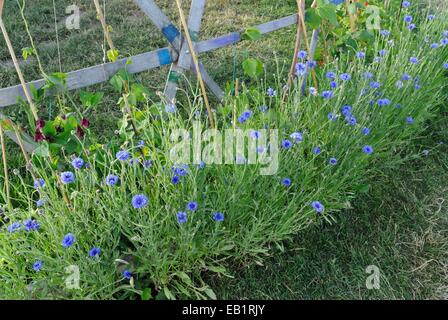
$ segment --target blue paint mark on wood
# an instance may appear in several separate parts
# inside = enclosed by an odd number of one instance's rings
[[[159,50],[158,52],[158,56],[160,64],[161,65],[165,65],[169,64],[173,62],[171,57],[169,49],[165,48],[167,49]]]
[[[178,30],[173,24],[170,24],[162,28],[162,30],[161,30],[164,35],[168,40],[170,43],[174,42],[174,41],[180,34]]]

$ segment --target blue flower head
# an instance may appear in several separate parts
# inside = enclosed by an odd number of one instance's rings
[[[36,206],[39,207],[40,207],[44,206],[45,202],[45,200],[43,199],[38,199],[36,202]]]
[[[101,253],[101,249],[97,247],[93,247],[89,252],[89,257],[99,257],[100,253]]]
[[[197,202],[193,201],[189,202],[188,201],[187,208],[189,211],[193,211],[193,212],[197,210],[198,209],[198,205]]]
[[[259,131],[254,130],[250,132],[250,136],[252,139],[256,139],[260,138],[261,134]]]
[[[267,91],[267,95],[270,97],[275,97],[277,94],[276,90],[272,89],[273,88],[268,88]]]
[[[322,213],[324,210],[324,206],[318,201],[313,201],[311,204],[312,208],[318,213]]]
[[[370,133],[370,129],[366,127],[365,126],[362,130],[362,134],[365,135],[369,135]]]
[[[411,23],[413,19],[412,16],[408,15],[407,14],[404,18],[404,22],[409,23]]]
[[[295,132],[290,135],[290,138],[294,140],[295,143],[299,143],[303,141],[303,136],[301,132]]]
[[[430,20],[431,21],[435,19],[435,15],[431,14],[429,15],[428,16],[428,20]]]
[[[290,141],[286,139],[282,141],[282,148],[286,149],[286,150],[291,148],[292,146],[292,145],[291,141]]]
[[[300,63],[297,63],[295,67],[295,71],[297,76],[301,76],[305,74],[306,72],[306,65],[304,63],[298,62]]]
[[[381,30],[380,33],[383,37],[388,37],[390,35],[390,31],[386,30]]]
[[[76,169],[80,169],[82,168],[84,164],[84,160],[83,159],[78,157],[79,158],[76,158],[71,162],[73,167]]]
[[[298,54],[298,58],[303,59],[305,59],[307,56],[307,52],[302,50],[303,51],[299,51]]]
[[[74,244],[75,240],[75,236],[72,234],[70,233],[65,235],[62,241],[62,245],[63,247],[68,248],[72,246]]]
[[[331,80],[334,80],[336,78],[336,74],[333,72],[331,71],[326,73],[326,77]]]
[[[373,153],[373,148],[369,145],[365,145],[362,149],[363,152],[370,155],[371,154]]]
[[[75,177],[73,173],[74,172],[66,171],[67,172],[62,172],[60,176],[62,184],[69,184],[74,182],[75,181]]]
[[[45,186],[45,182],[44,179],[40,178],[34,181],[34,188],[36,189],[40,189],[38,188],[43,187]]]
[[[316,67],[317,66],[317,62],[314,60],[309,60],[307,63],[308,68],[312,69]]]
[[[389,99],[385,98],[383,99],[379,99],[377,103],[378,103],[378,105],[382,107],[390,104],[392,102]]]
[[[123,275],[125,279],[130,280],[132,277],[132,273],[128,270],[127,269],[123,271]]]
[[[414,119],[410,116],[409,115],[406,119],[407,123],[412,124],[414,123]]]
[[[116,153],[116,158],[121,161],[125,161],[129,159],[130,158],[130,154],[129,152],[125,150],[122,150]]]
[[[111,186],[113,186],[117,184],[119,180],[118,176],[111,174],[109,174],[106,178],[106,185]]]
[[[373,74],[370,72],[364,72],[363,74],[363,78],[368,79],[369,79],[373,78]]]
[[[174,175],[171,180],[171,182],[175,185],[177,185],[180,181],[180,177],[176,175]]]
[[[313,152],[315,155],[319,155],[321,152],[321,148],[319,147],[315,147],[313,148]]]
[[[37,272],[41,271],[43,264],[43,262],[39,260],[37,260],[33,265],[33,270]]]
[[[27,219],[29,220],[25,220],[23,223],[24,226],[26,231],[30,231],[37,230],[40,228],[40,225],[36,220],[32,219]]]
[[[357,124],[357,120],[354,116],[350,116],[346,118],[346,120],[348,124],[353,126]]]
[[[365,52],[361,51],[359,52],[357,52],[356,55],[357,58],[361,59],[365,58],[366,55]]]
[[[405,8],[407,8],[412,4],[410,2],[405,0],[405,1],[402,2],[402,6]]]
[[[219,222],[225,221],[224,220],[224,214],[220,212],[217,212],[213,213],[213,220]]]
[[[328,116],[327,116],[330,121],[336,121],[337,117],[337,115],[334,115],[334,114],[330,112],[329,114],[328,112]]]
[[[342,75],[341,73],[340,79],[344,81],[349,81],[351,79],[351,75],[347,73],[343,73]]]
[[[10,233],[13,233],[19,231],[21,227],[21,224],[19,222],[15,222],[11,224],[7,227],[7,231]]]
[[[329,84],[332,89],[338,88],[337,87],[337,82],[335,81],[331,81]]]
[[[292,182],[290,178],[285,178],[283,179],[282,180],[282,184],[285,186],[290,186]]]
[[[352,115],[351,114],[352,107],[348,105],[346,105],[341,108],[341,112],[344,116],[348,117]]]
[[[414,57],[411,57],[410,60],[411,63],[416,64],[418,63],[418,58]]]
[[[177,215],[177,219],[179,224],[182,224],[186,222],[187,220],[187,216],[186,212],[178,212]]]
[[[414,30],[416,27],[417,26],[413,23],[410,23],[407,27],[410,31]]]
[[[168,113],[174,113],[176,112],[176,108],[175,104],[166,104],[165,107],[165,112]]]
[[[331,99],[333,96],[333,92],[331,91],[323,91],[322,93],[322,97],[326,99]]]
[[[336,165],[337,163],[337,159],[333,157],[329,159],[329,163],[332,165]]]
[[[136,209],[140,209],[146,207],[148,203],[148,199],[145,195],[141,194],[138,194],[133,197],[131,202],[132,206]]]

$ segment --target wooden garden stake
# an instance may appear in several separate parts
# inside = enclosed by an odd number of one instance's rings
[[[2,14],[4,2],[4,0],[0,0],[0,27],[6,43],[11,57],[20,81],[24,92],[28,102],[30,106],[31,111],[36,122],[38,119],[37,110],[32,100],[31,95],[29,91],[20,68],[18,61],[8,34],[2,18]]]
[[[294,53],[292,62],[288,76],[288,80],[287,82],[286,89],[284,92],[282,101],[285,102],[288,95],[288,93],[292,85],[292,83],[294,79],[295,69],[297,62],[298,57],[298,53],[300,49],[302,32],[301,31],[301,26],[300,19],[301,18],[297,17],[297,30],[295,44]],[[297,0],[298,10],[298,17],[300,14],[300,6],[303,4],[299,4],[299,0]]]
[[[2,156],[4,172],[4,183],[6,191],[6,202],[10,211],[12,207],[10,199],[10,190],[9,183],[8,168],[6,154],[6,149],[4,140],[3,129],[3,125],[0,121],[0,140],[2,152]]]
[[[111,37],[109,31],[107,24],[100,5],[99,0],[93,0],[95,5],[98,16],[99,19],[102,25],[103,31],[104,33],[110,49],[114,51],[115,51],[115,48]]]
[[[198,80],[200,85],[204,101],[206,106],[209,119],[211,128],[215,130],[215,125],[213,115],[209,103],[204,83],[198,61],[195,51],[188,28],[186,20],[182,9],[180,0],[175,0],[178,8],[182,26],[183,27],[188,44],[197,75]]]
[[[355,0],[346,0],[346,6],[349,16],[350,22],[351,32],[356,32],[356,15],[350,12],[350,8],[348,7],[354,2],[358,2]]]

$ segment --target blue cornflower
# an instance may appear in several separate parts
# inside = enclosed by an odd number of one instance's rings
[[[312,96],[317,96],[318,92],[316,88],[314,87],[309,87],[309,94],[314,95]]]
[[[203,169],[205,167],[205,163],[202,161],[200,161],[200,162],[197,166],[198,169]]]
[[[45,186],[45,182],[44,179],[40,178],[34,181],[34,188],[37,189],[41,187],[44,187]]]
[[[10,233],[13,233],[20,230],[21,226],[22,225],[18,222],[15,222],[11,224],[7,227],[7,231]]]
[[[122,150],[116,153],[116,158],[121,161],[125,161],[129,159],[130,155],[130,153],[129,152],[125,150]]]
[[[446,69],[448,69],[448,63],[444,63],[443,67]]]
[[[174,167],[173,170],[175,175],[179,176],[183,177],[181,176],[185,176],[189,173],[188,172],[185,168]]]
[[[445,46],[448,45],[448,38],[444,38],[441,40],[441,44]]]
[[[373,78],[373,74],[370,72],[364,72],[363,74],[363,78],[368,79],[369,79]]]
[[[306,65],[303,63],[297,63],[295,67],[295,69],[296,75],[301,76],[305,74],[306,72]]]
[[[65,235],[62,241],[62,245],[63,247],[68,248],[72,246],[74,244],[75,240],[75,236],[73,234],[69,233],[70,234]]]
[[[412,124],[414,123],[414,119],[410,116],[409,115],[406,119],[407,123]]]
[[[89,252],[89,257],[99,257],[100,253],[101,253],[101,249],[97,247],[93,247]]]
[[[238,117],[238,122],[241,123],[243,123],[247,121],[247,119],[245,117],[241,116]]]
[[[139,163],[139,159],[137,158],[132,158],[129,163],[131,163],[129,164],[133,166]]]
[[[329,159],[329,163],[332,165],[336,165],[337,163],[337,159],[333,157]]]
[[[361,132],[363,133],[361,134],[368,135],[370,134],[370,129],[366,127],[364,127]]]
[[[333,91],[323,91],[322,93],[322,97],[326,99],[331,99],[333,96]]]
[[[409,23],[411,23],[413,19],[412,16],[408,15],[404,17],[404,22]]]
[[[373,148],[369,145],[365,145],[362,149],[363,152],[370,155],[371,154],[373,153]]]
[[[267,91],[267,95],[270,97],[275,97],[277,94],[276,90],[272,89],[273,88],[268,88]]]
[[[334,80],[336,78],[336,74],[333,72],[331,71],[326,73],[326,77],[331,80]]]
[[[335,89],[337,86],[337,82],[335,81],[331,81],[329,84],[332,89]]]
[[[410,74],[404,73],[402,77],[403,82],[404,81],[407,81],[411,79],[411,76],[409,75]]]
[[[225,221],[224,220],[224,214],[220,212],[217,212],[213,213],[213,220],[219,222]]]
[[[309,60],[307,63],[308,68],[312,69],[316,67],[317,66],[317,62],[313,60]]]
[[[143,147],[145,145],[145,141],[141,140],[137,143],[137,147]]]
[[[356,125],[357,121],[357,120],[354,116],[350,116],[346,118],[346,120],[348,124],[353,126]]]
[[[417,64],[418,62],[418,58],[414,57],[411,57],[409,61],[414,64]]]
[[[38,207],[42,207],[45,203],[45,200],[43,199],[38,199],[36,202],[36,206]]]
[[[143,165],[145,169],[148,169],[152,167],[152,161],[150,160],[144,160]]]
[[[286,139],[282,141],[282,146],[284,149],[288,149],[291,148],[292,144],[291,141],[290,141]]]
[[[125,279],[130,280],[132,277],[132,273],[128,270],[127,269],[123,271],[123,275]]]
[[[69,171],[65,171],[67,172],[62,172],[60,176],[61,180],[63,184],[69,184],[74,182],[75,181],[75,177],[73,173]]]
[[[285,178],[283,179],[282,180],[282,184],[285,186],[290,186],[292,182],[290,178]]]
[[[250,137],[254,139],[258,139],[261,135],[262,134],[258,131],[254,130],[250,132]]]
[[[383,49],[379,51],[379,55],[381,56],[385,56],[387,54],[387,50],[386,50]]]
[[[144,207],[148,204],[148,199],[145,195],[141,194],[138,194],[133,197],[131,202],[132,206],[136,209],[140,209]]]
[[[351,114],[352,107],[348,105],[343,106],[341,109],[341,113],[345,116],[347,117],[352,115]]]
[[[303,141],[303,136],[301,132],[295,132],[290,135],[290,138],[294,140],[295,143],[299,143]]]
[[[340,79],[344,81],[349,81],[351,79],[351,75],[350,75],[347,73],[343,73],[342,75],[341,73]]]
[[[337,117],[337,115],[334,115],[334,114],[330,112],[327,117],[330,121],[336,121]]]
[[[364,57],[366,56],[365,52],[361,51],[359,52],[357,52],[356,57],[360,59],[366,58]]]
[[[390,35],[390,31],[386,30],[381,30],[380,33],[382,36],[387,37]]]
[[[37,260],[33,265],[33,270],[37,272],[41,271],[43,264],[43,262],[39,260]]]
[[[373,81],[371,82],[370,83],[370,87],[374,89],[376,89],[380,87],[382,85],[378,82]]]
[[[23,222],[23,226],[24,225],[26,231],[30,231],[37,230],[40,228],[40,225],[36,220],[32,219],[28,219]]]
[[[186,222],[187,220],[187,216],[186,212],[179,212],[178,211],[177,216],[178,223],[182,224]]]
[[[428,16],[428,20],[430,20],[431,21],[435,19],[435,15],[431,14],[429,15]]]
[[[106,185],[111,186],[113,186],[117,184],[119,180],[118,176],[111,174],[109,174],[106,178]]]
[[[175,104],[166,104],[164,109],[166,113],[174,113],[176,112],[176,108]]]
[[[321,148],[319,147],[315,147],[313,148],[313,152],[315,155],[319,155],[321,152]]]
[[[318,201],[313,201],[311,204],[312,208],[318,213],[322,213],[324,210],[324,206]]]
[[[171,180],[171,182],[175,185],[177,185],[180,181],[180,177],[176,175],[174,175]]]
[[[307,52],[305,51],[299,51],[298,56],[298,58],[303,59],[305,59],[307,56]]]
[[[410,24],[406,27],[411,31],[415,29],[416,27],[417,26],[413,23]]]
[[[430,46],[431,49],[435,49],[439,47],[439,43],[432,43]]]
[[[414,85],[414,88],[417,90],[421,89],[421,85],[417,83],[417,84]]]
[[[242,115],[244,117],[247,119],[251,118],[252,116],[252,111],[248,110],[247,110],[243,112]]]
[[[84,160],[83,159],[78,157],[79,158],[76,158],[71,162],[73,167],[76,169],[80,169],[82,168],[84,164]]]
[[[411,4],[410,2],[405,0],[405,1],[402,2],[402,6],[405,8],[409,7]]]
[[[188,202],[187,206],[187,210],[195,212],[193,211],[196,211],[198,209],[198,205],[197,202],[193,201],[189,202]]]
[[[382,107],[390,104],[390,100],[386,98],[382,99],[380,99],[377,101],[378,105]]]

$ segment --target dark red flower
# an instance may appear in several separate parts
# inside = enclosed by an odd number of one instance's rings
[[[56,132],[59,133],[63,132],[63,127],[61,126],[56,126]]]
[[[38,129],[37,129],[35,133],[34,140],[37,142],[41,142],[41,141],[45,140],[45,137],[42,132]]]
[[[79,125],[76,130],[76,133],[79,138],[83,138],[85,134],[83,130]]]
[[[81,121],[81,126],[85,128],[88,128],[90,124],[89,120],[85,118],[84,117]]]
[[[40,119],[36,121],[36,126],[38,129],[42,129],[45,125],[45,121],[41,119]]]

